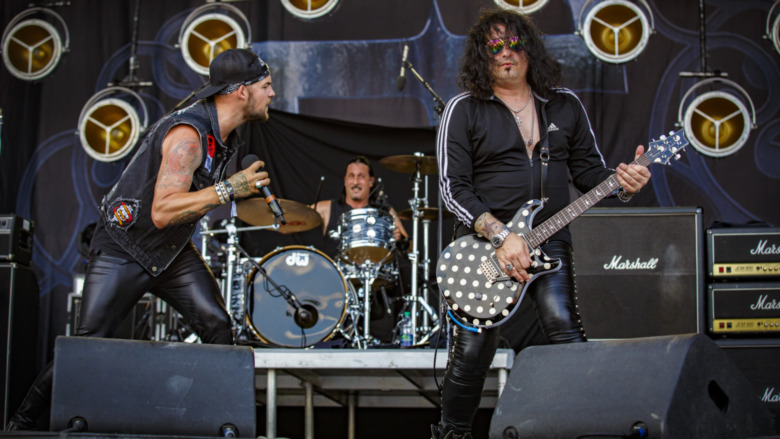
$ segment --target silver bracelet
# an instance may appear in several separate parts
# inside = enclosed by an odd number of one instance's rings
[[[227,202],[226,201],[223,194],[221,190],[221,182],[219,182],[214,184],[216,194],[217,194],[220,204],[223,205]]]

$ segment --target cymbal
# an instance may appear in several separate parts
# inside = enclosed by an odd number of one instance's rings
[[[426,175],[432,175],[438,173],[436,158],[432,156],[400,155],[390,156],[380,159],[379,163],[386,168],[398,172],[410,174],[416,173],[418,166],[421,174]]]
[[[439,209],[434,207],[424,207],[416,209],[421,213],[420,218],[426,220],[435,220],[439,218]],[[412,220],[412,209],[406,209],[398,213],[398,217],[405,220]],[[448,218],[453,216],[452,213],[446,210],[443,210],[442,218]]]
[[[293,233],[305,231],[312,229],[322,224],[322,220],[319,214],[313,209],[300,202],[284,199],[277,199],[282,210],[286,224],[280,225],[279,232],[286,233]],[[273,213],[263,198],[251,198],[238,201],[236,204],[237,214],[238,218],[247,223],[256,226],[266,226],[273,225],[275,220]]]

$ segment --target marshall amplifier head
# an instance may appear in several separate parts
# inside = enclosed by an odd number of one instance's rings
[[[631,338],[705,332],[704,300],[705,296],[703,238],[700,208],[594,208],[574,220],[570,226],[573,242],[578,304],[584,327],[589,339]]]
[[[709,276],[716,279],[763,278],[776,277],[780,280],[780,228],[715,228],[707,230],[707,265]]]
[[[743,334],[758,335],[762,334],[776,336],[780,333],[780,283],[769,283],[747,282],[745,283],[718,283],[709,285],[708,317],[710,331],[714,334]]]
[[[13,214],[2,214],[0,217],[0,262],[15,262],[29,267],[32,257],[34,223],[30,220],[19,217]]]

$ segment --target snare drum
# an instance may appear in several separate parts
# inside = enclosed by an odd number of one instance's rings
[[[294,321],[296,310],[255,267],[249,275],[252,299],[250,329],[260,341],[283,347],[299,348],[310,347],[319,342],[330,339],[345,318],[347,298],[347,285],[343,276],[333,261],[321,252],[309,247],[299,246],[287,246],[275,250],[262,258],[257,265],[263,268],[271,280],[294,295],[302,305],[313,305],[319,314],[316,323],[308,329],[303,329]]]
[[[361,208],[351,210],[341,215],[340,222],[341,237],[340,250],[345,259],[357,265],[369,261],[375,264],[392,260],[392,251],[395,241],[393,234],[395,227],[392,216],[375,208]]]

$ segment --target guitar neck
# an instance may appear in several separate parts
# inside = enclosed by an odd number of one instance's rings
[[[527,233],[525,237],[528,244],[531,248],[536,248],[587,210],[606,197],[616,189],[620,187],[616,174],[612,174],[611,176],[578,199],[558,212],[540,225],[533,228],[531,232]],[[646,166],[650,165],[650,159],[643,155],[631,163]]]

